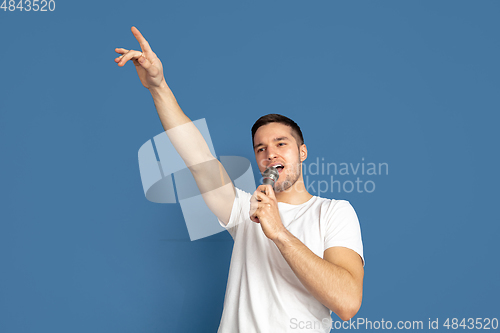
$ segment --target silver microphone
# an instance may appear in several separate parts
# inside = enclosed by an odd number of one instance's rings
[[[274,191],[275,182],[279,179],[279,173],[276,167],[272,166],[271,166],[264,171],[263,175],[263,179],[262,184],[265,185],[271,185]]]

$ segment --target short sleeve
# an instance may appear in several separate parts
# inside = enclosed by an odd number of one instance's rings
[[[363,252],[363,247],[360,226],[356,212],[350,203],[344,200],[332,200],[327,213],[327,219],[325,237],[325,250],[331,247],[339,246],[348,248],[358,253],[363,261],[363,266],[365,263]]]
[[[235,239],[236,233],[240,224],[245,221],[245,216],[249,215],[250,204],[251,194],[244,191],[240,189],[235,187],[236,193],[230,216],[229,222],[225,226],[219,219],[219,224],[230,233],[234,240]]]

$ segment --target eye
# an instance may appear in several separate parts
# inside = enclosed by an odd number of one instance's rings
[[[278,146],[282,146],[286,145],[286,143],[282,143],[284,142],[280,143],[279,142]]]
[[[256,151],[259,152],[265,151],[264,150],[264,148],[260,148]]]

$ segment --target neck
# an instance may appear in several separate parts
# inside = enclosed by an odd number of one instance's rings
[[[302,174],[299,179],[292,186],[292,187],[282,192],[275,193],[276,198],[278,202],[288,203],[289,204],[298,205],[306,202],[314,196],[308,193],[306,188],[304,184]]]

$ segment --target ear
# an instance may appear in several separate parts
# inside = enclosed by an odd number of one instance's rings
[[[307,148],[305,144],[302,144],[299,149],[300,159],[300,160],[302,163],[305,159],[306,161],[307,155]]]

